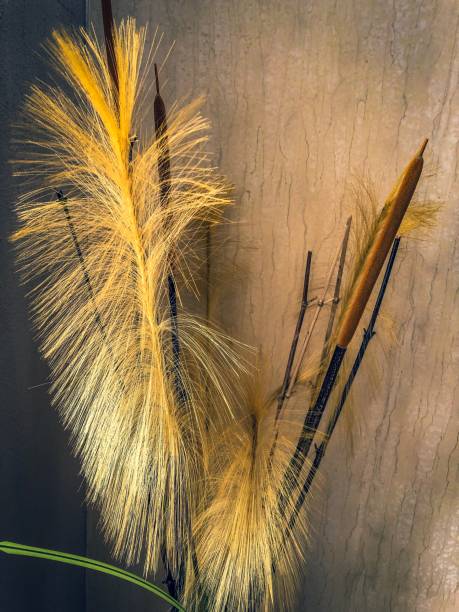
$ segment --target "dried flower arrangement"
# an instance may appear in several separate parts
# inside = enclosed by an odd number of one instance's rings
[[[157,43],[145,51],[145,33],[131,18],[115,27],[109,2],[103,1],[105,50],[84,30],[79,37],[56,31],[47,49],[67,88],[34,86],[26,102],[27,136],[18,174],[37,183],[16,205],[20,227],[12,238],[19,244],[19,258],[24,280],[36,279],[33,294],[33,317],[41,339],[41,350],[52,367],[54,401],[71,436],[88,486],[88,501],[100,509],[101,527],[117,558],[128,564],[141,563],[145,576],[165,566],[171,604],[199,610],[265,610],[290,608],[308,537],[307,501],[314,479],[371,340],[402,236],[433,225],[438,207],[430,203],[409,206],[422,172],[426,139],[403,172],[380,212],[370,193],[357,193],[355,211],[348,221],[320,297],[308,296],[313,254],[308,252],[302,298],[282,386],[273,394],[261,388],[252,369],[245,367],[237,344],[219,330],[183,308],[179,287],[194,288],[188,259],[195,257],[194,240],[199,227],[217,224],[230,200],[228,187],[211,166],[205,149],[208,125],[199,112],[200,101],[166,111],[154,58]],[[386,259],[386,266],[369,321],[352,367],[343,366],[345,354],[364,315]],[[284,434],[286,406],[294,392],[304,393],[303,424],[298,440]],[[328,303],[329,311],[321,355],[311,358],[307,351],[319,317]],[[154,131],[137,141],[155,67]],[[335,389],[336,405],[326,412],[327,405]],[[2,543],[4,552],[15,552],[14,544]],[[325,435],[318,430],[326,414]],[[310,318],[308,330],[303,333],[304,318]],[[18,554],[33,554],[24,546]]]

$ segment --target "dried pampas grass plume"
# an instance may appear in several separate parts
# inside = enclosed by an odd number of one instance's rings
[[[195,529],[197,558],[200,570],[200,581],[198,587],[190,580],[187,597],[190,608],[198,610],[205,609],[218,611],[225,610],[237,611],[288,610],[293,602],[295,582],[299,572],[307,531],[302,515],[292,533],[288,529],[288,520],[299,490],[297,482],[284,483],[284,474],[295,447],[279,434],[275,454],[271,455],[272,435],[272,413],[269,417],[269,402],[263,401],[260,391],[254,388],[251,380],[240,400],[240,411],[238,421],[221,435],[215,458],[215,471],[212,477],[213,490],[210,499],[198,517]],[[285,499],[285,507],[279,503],[280,497]],[[196,601],[196,593],[200,594],[201,600]]]
[[[52,394],[82,462],[89,499],[100,507],[103,531],[112,543],[115,554],[130,563],[142,562],[145,573],[156,568],[161,548],[175,569],[186,551],[197,500],[203,495],[204,467],[209,462],[205,432],[215,426],[218,411],[206,409],[209,393],[222,411],[228,410],[230,388],[222,372],[236,376],[240,368],[224,337],[193,316],[180,316],[181,373],[185,394],[179,401],[169,374],[174,366],[170,340],[172,325],[167,299],[167,276],[183,271],[180,262],[192,248],[190,241],[197,223],[215,222],[229,201],[225,184],[216,176],[200,146],[206,141],[207,123],[198,112],[199,102],[171,111],[167,134],[171,155],[172,175],[168,208],[159,205],[160,188],[157,167],[162,143],[156,144],[152,125],[151,136],[131,159],[129,138],[138,132],[142,97],[150,92],[145,84],[155,47],[145,54],[145,29],[136,29],[134,20],[127,20],[114,30],[114,45],[120,93],[115,92],[103,51],[84,30],[77,36],[55,31],[49,49],[54,65],[68,88],[35,86],[26,101],[25,152],[17,174],[34,184],[17,205],[20,228],[12,238],[19,243],[19,258],[24,280],[36,279],[33,291],[33,316],[40,338],[42,352],[52,367]],[[59,200],[54,198],[54,190],[64,190]]]

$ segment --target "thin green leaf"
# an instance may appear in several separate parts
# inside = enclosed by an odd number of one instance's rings
[[[77,555],[41,548],[6,541],[0,542],[0,551],[9,554],[47,559],[57,562],[83,567],[90,570],[102,572],[130,582],[153,593],[174,607],[181,612],[186,612],[183,606],[162,589],[138,576],[132,573],[103,562]]]

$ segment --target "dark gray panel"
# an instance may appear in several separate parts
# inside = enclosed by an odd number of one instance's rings
[[[38,354],[27,310],[26,289],[19,286],[19,279],[14,270],[14,258],[8,237],[14,226],[12,206],[21,185],[12,176],[8,160],[15,156],[12,124],[17,118],[19,108],[28,84],[38,78],[45,78],[49,70],[41,56],[40,45],[59,24],[80,26],[84,19],[84,0],[42,0],[38,1],[0,0],[0,118],[2,129],[0,144],[0,189],[2,204],[0,210],[0,257],[1,261],[0,326],[1,347],[0,362],[1,405],[0,414],[0,478],[1,494],[0,517],[0,538],[28,544],[86,554],[86,532],[82,482],[78,474],[78,463],[71,457],[69,441],[50,402],[47,383],[48,369]],[[39,560],[0,555],[0,610],[7,612],[51,611],[80,612],[85,610],[85,572],[79,569]]]

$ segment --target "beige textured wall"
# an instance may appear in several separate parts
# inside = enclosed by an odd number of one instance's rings
[[[116,18],[132,14],[152,29],[158,24],[165,35],[165,46],[177,40],[166,70],[168,81],[165,92],[168,101],[190,93],[207,95],[206,112],[213,124],[212,144],[219,167],[234,184],[236,205],[228,215],[236,222],[212,238],[213,250],[210,273],[209,309],[229,333],[260,348],[266,364],[266,382],[270,388],[280,381],[298,307],[306,249],[314,251],[313,286],[319,287],[350,209],[344,190],[352,175],[371,174],[382,198],[400,170],[425,135],[431,139],[426,157],[427,178],[422,182],[422,196],[445,201],[440,226],[429,243],[404,244],[384,309],[399,320],[398,346],[384,350],[375,340],[369,351],[378,356],[380,385],[373,395],[369,378],[356,381],[355,416],[361,427],[352,452],[343,426],[339,425],[324,462],[321,492],[315,497],[315,526],[297,610],[444,612],[459,609],[455,591],[457,584],[457,483],[458,261],[458,147],[459,5],[453,0],[273,1],[121,0],[113,2]],[[239,269],[233,283],[224,284],[218,279],[227,262]]]

